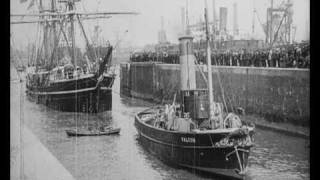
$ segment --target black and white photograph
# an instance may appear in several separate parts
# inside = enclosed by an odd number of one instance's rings
[[[310,4],[310,0],[10,0],[10,179],[15,180],[214,180],[236,179],[249,180],[310,180]]]

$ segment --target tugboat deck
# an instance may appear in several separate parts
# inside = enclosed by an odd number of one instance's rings
[[[154,126],[153,124],[154,120],[155,122],[154,115],[150,115],[152,114],[152,112],[144,113],[146,112],[142,112],[138,114],[137,113],[136,118],[147,126],[149,126],[155,128],[159,130],[165,131],[169,131],[174,133],[195,134],[193,133],[202,134],[218,134],[225,133],[227,134],[235,132],[241,128],[232,128],[214,129],[194,129],[189,132],[183,132],[171,130],[160,128]],[[254,131],[254,127],[252,127],[248,126],[247,128],[249,132]],[[141,116],[146,116],[147,113],[147,117],[143,117]],[[149,108],[148,110],[150,110]]]

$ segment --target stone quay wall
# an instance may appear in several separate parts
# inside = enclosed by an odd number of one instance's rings
[[[287,122],[304,126],[309,126],[310,112],[310,73],[309,69],[268,68],[248,67],[212,66],[214,98],[217,101],[223,102],[222,93],[223,89],[226,104],[229,112],[234,110],[239,107],[243,108],[247,114],[252,114],[259,115],[272,122]],[[174,64],[140,63],[128,63],[126,64],[121,64],[120,80],[120,90],[122,95],[130,96],[153,101],[159,103],[167,103],[172,102],[175,93],[177,93],[177,101],[181,101],[179,92],[180,84],[180,65]],[[207,77],[206,66],[196,66],[196,74],[197,88],[202,89],[207,87],[203,77],[199,70],[201,68]]]

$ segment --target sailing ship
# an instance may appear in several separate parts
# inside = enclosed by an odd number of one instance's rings
[[[247,125],[241,120],[237,114],[224,112],[226,106],[221,103],[213,101],[213,96],[210,51],[208,23],[207,24],[207,45],[208,89],[196,89],[195,74],[195,58],[193,52],[192,43],[193,37],[188,35],[179,38],[180,44],[180,68],[181,78],[180,91],[181,103],[176,103],[176,94],[174,97],[173,103],[162,106],[158,106],[150,108],[136,114],[135,119],[135,126],[138,132],[138,140],[145,149],[160,159],[169,164],[212,174],[242,179],[246,176],[246,172],[248,164],[248,159],[250,151],[254,144],[253,139],[254,129],[254,125]],[[205,11],[205,18],[207,23],[207,11]]]
[[[114,71],[110,70],[113,46],[106,46],[106,53],[97,58],[96,51],[90,43],[83,26],[82,20],[102,18],[109,18],[115,15],[133,15],[138,13],[132,12],[80,12],[76,11],[76,5],[74,0],[67,0],[61,1],[51,0],[49,9],[44,8],[42,0],[39,0],[39,13],[35,14],[11,14],[11,24],[32,23],[37,23],[43,28],[42,45],[38,47],[33,60],[36,66],[29,66],[27,70],[26,81],[26,93],[30,99],[54,109],[61,111],[73,112],[97,113],[112,110],[112,87],[115,77]],[[76,47],[75,40],[75,22],[78,22],[81,31],[86,43],[87,54],[84,59],[87,63],[81,63],[79,57],[79,48]],[[61,59],[61,49],[67,50],[69,56],[64,55]],[[57,2],[62,3],[64,8],[57,8]],[[20,20],[23,18],[36,18],[36,19]],[[65,60],[71,57],[71,62],[61,60]],[[60,43],[61,36],[63,36],[63,43]],[[64,47],[59,47],[60,44],[64,44]],[[19,20],[13,21],[18,16]],[[64,29],[69,29],[67,34]]]

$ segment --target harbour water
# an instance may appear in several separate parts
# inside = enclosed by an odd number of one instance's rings
[[[120,96],[120,82],[118,76],[113,87],[113,108],[112,112],[103,114],[93,115],[59,112],[48,108],[42,105],[31,102],[26,98],[24,91],[25,85],[17,80],[11,79],[11,98],[11,115],[16,110],[12,107],[20,106],[22,111],[14,117],[11,117],[11,121],[20,121],[20,123],[25,125],[72,175],[76,179],[80,180],[123,179],[218,179],[219,178],[197,174],[189,170],[174,168],[167,165],[160,161],[155,157],[144,150],[137,140],[137,132],[134,126],[134,114],[152,105],[150,102]],[[257,129],[255,136],[255,147],[253,147],[249,160],[248,179],[288,179],[292,180],[297,179],[310,179],[309,171],[310,169],[309,162],[309,140],[301,138],[293,137],[273,132]],[[65,132],[66,129],[81,126],[87,127],[92,126],[97,126],[101,124],[110,124],[121,129],[120,135],[93,137],[68,137]],[[13,138],[16,142],[19,138]],[[20,138],[24,138],[23,133]]]

